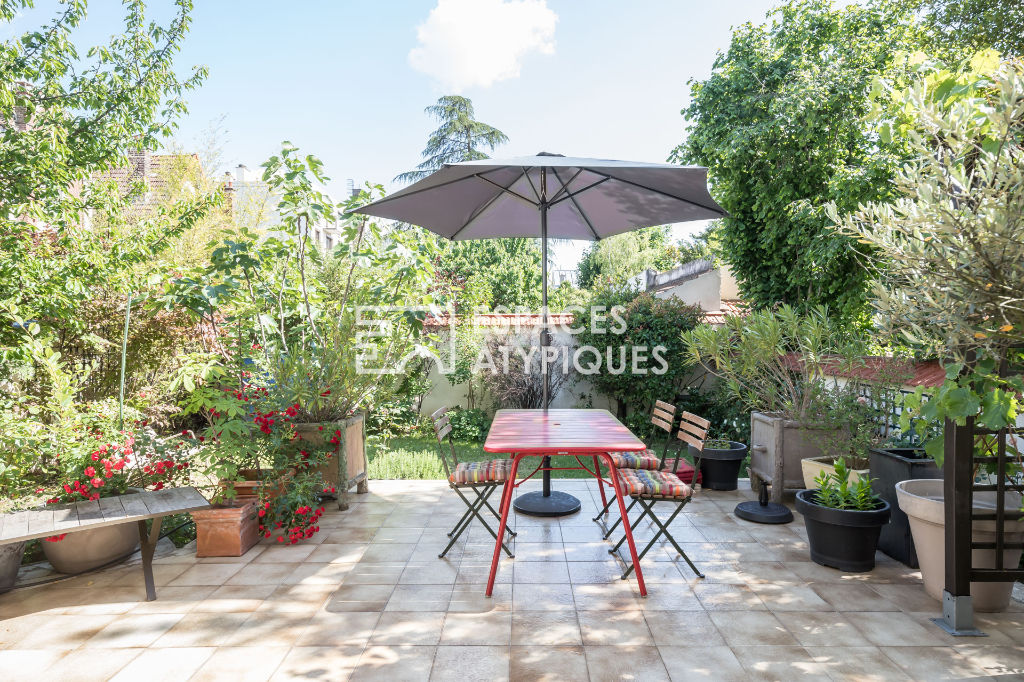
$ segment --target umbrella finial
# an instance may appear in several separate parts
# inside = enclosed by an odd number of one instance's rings
[[[565,158],[563,154],[553,153],[542,151],[537,154],[537,156],[561,157]]]

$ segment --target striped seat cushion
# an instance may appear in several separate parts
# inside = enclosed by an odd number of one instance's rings
[[[492,482],[503,482],[507,480],[512,468],[513,459],[497,459],[488,461],[472,462],[460,462],[453,473],[449,477],[450,481],[457,484]]]
[[[609,454],[614,464],[617,469],[625,469],[658,470],[660,462],[659,459],[652,449],[648,449],[641,452],[610,452]]]
[[[623,470],[619,472],[620,478],[625,487],[625,493],[632,495],[653,495],[679,499],[689,497],[691,493],[691,487],[679,479],[675,473],[659,471],[631,470]]]

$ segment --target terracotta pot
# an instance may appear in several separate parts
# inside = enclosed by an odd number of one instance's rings
[[[42,541],[44,555],[56,571],[68,574],[77,574],[97,568],[120,558],[126,557],[138,548],[140,541],[137,523],[131,522],[68,533],[62,540],[54,542]]]
[[[818,488],[816,480],[819,475],[824,472],[830,475],[835,474],[835,457],[829,456],[822,456],[801,460],[801,468],[805,487],[812,490]],[[861,475],[868,476],[870,470],[866,468],[864,469],[852,469],[848,470],[847,481],[852,483],[858,480]]]
[[[268,485],[263,477],[270,473],[254,469],[240,469],[237,474],[244,480],[219,480],[219,486],[224,489],[234,488],[235,492],[234,500],[239,503],[258,500],[261,489],[264,489],[271,498],[284,493],[287,480],[294,473],[290,471],[279,477],[275,484]]]
[[[26,544],[24,541],[15,543],[0,545],[0,594],[9,591],[16,584],[19,569]]]
[[[190,512],[196,524],[197,536],[197,557],[236,557],[242,555],[258,542],[258,521],[255,501],[238,502],[228,505],[214,505],[207,509]]]
[[[917,479],[898,482],[896,489],[900,507],[908,517],[926,592],[935,599],[942,601],[945,581],[945,532],[944,481],[937,479]],[[1005,611],[1009,604],[1014,582],[971,582],[972,605],[975,611],[983,612]],[[995,521],[973,521],[972,534],[974,542],[995,542]],[[973,549],[972,554],[972,565],[982,568],[995,568],[996,550]],[[1006,542],[1018,543],[1024,540],[1024,520],[1005,522]],[[991,512],[994,508],[994,492],[975,492],[974,497],[974,509]],[[1005,567],[1017,567],[1021,555],[1021,549],[1005,549],[1003,558]],[[1021,499],[1018,494],[1006,492],[1006,508],[1020,508]]]

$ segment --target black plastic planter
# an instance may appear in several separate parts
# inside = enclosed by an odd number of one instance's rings
[[[742,443],[730,441],[730,449],[718,449],[705,447],[701,455],[701,488],[724,491],[736,490],[738,486],[738,478],[740,467],[747,454],[747,446]],[[694,446],[689,446],[689,453],[693,458],[698,454]]]
[[[891,522],[882,528],[878,546],[882,552],[912,568],[918,568],[919,564],[907,516],[899,507],[895,487],[900,482],[913,479],[942,479],[942,470],[919,448],[890,448],[870,450],[870,471],[872,489],[875,494],[892,506]]]
[[[872,511],[842,510],[824,507],[816,504],[817,490],[802,490],[796,493],[795,507],[805,518],[811,558],[816,563],[849,572],[863,572],[872,570],[875,565],[875,555],[881,528],[889,521],[891,505],[883,500],[883,507]]]

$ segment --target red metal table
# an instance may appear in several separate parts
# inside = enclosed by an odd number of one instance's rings
[[[541,457],[555,455],[570,455],[575,457],[580,467],[550,467],[555,470],[570,469],[586,470],[597,478],[603,500],[605,484],[611,485],[615,492],[631,558],[641,595],[647,594],[618,478],[609,452],[631,452],[644,450],[647,446],[606,410],[590,409],[511,410],[502,409],[497,411],[483,449],[489,453],[509,453],[514,461],[506,483],[500,511],[501,517],[497,538],[503,537],[506,527],[514,489],[543,469],[543,463],[521,481],[516,480],[519,463],[525,457]],[[500,541],[496,543],[486,590],[488,597],[492,594],[501,548]],[[602,479],[599,463],[602,459],[608,465],[610,482]],[[587,467],[581,458],[592,458],[593,470]]]

